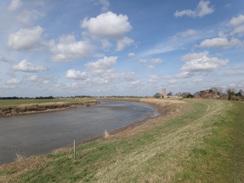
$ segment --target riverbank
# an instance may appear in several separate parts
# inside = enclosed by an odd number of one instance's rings
[[[243,157],[244,147],[243,141],[244,135],[244,103],[239,102],[216,100],[186,100],[142,99],[148,103],[158,105],[163,107],[170,106],[168,112],[146,123],[128,129],[112,135],[108,134],[102,139],[81,145],[76,147],[76,159],[73,159],[73,151],[71,147],[59,149],[49,154],[40,156],[35,156],[28,158],[21,157],[15,162],[0,167],[0,182],[244,182],[244,173]]]
[[[37,99],[30,99],[26,100],[22,99],[18,100],[1,100],[0,103],[0,117],[7,116],[13,116],[20,115],[37,113],[46,112],[50,112],[63,110],[72,108],[89,107],[93,105],[95,105],[99,103],[98,101],[91,99],[71,98],[64,98],[60,99],[43,99],[45,100]]]

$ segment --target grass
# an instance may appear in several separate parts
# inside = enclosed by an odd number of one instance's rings
[[[25,99],[7,100],[0,100],[0,108],[3,108],[16,107],[20,105],[33,104],[39,104],[56,103],[60,102],[69,103],[80,103],[92,101],[92,99],[88,98],[62,98],[58,99],[58,98],[56,99]]]
[[[11,164],[0,167],[0,182],[82,182],[161,182],[221,182],[228,182],[239,183],[244,182],[244,112],[244,103],[218,100],[181,100],[179,104],[175,100],[171,104],[173,113],[169,112],[166,116],[161,116],[147,123],[109,137],[82,145],[77,147],[76,159],[74,160],[72,156],[72,148],[66,148],[57,150],[50,154],[41,156],[26,158]],[[147,100],[147,102],[160,104],[164,106],[169,105],[169,100],[151,100]]]

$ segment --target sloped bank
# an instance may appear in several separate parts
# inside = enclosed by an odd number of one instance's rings
[[[12,107],[10,106],[11,107],[0,108],[0,117],[6,116],[10,116],[27,114],[45,112],[49,112],[62,110],[74,108],[89,107],[101,103],[93,99],[93,101],[79,103],[79,102],[76,103],[60,102],[43,103],[39,104],[34,103],[32,104],[23,104]]]

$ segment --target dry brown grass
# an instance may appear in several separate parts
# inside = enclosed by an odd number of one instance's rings
[[[105,130],[104,134],[104,138],[108,138],[112,136],[109,134],[110,133]]]
[[[36,169],[42,165],[49,161],[47,158],[38,156],[33,156],[26,158],[20,155],[18,155],[16,161],[5,165],[0,166],[0,172],[6,172],[6,174],[1,174],[0,178],[0,182],[3,183],[14,182],[18,182],[20,177],[24,174],[32,170]],[[9,176],[9,173],[11,173],[11,176]]]

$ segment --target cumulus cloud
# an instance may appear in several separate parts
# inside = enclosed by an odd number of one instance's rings
[[[123,38],[122,39],[118,41],[116,51],[121,51],[122,50],[127,46],[131,45],[131,44],[135,41],[127,37],[125,37]]]
[[[8,80],[6,83],[10,85],[14,84],[18,84],[22,82],[15,78],[12,79]]]
[[[42,41],[41,37],[43,30],[40,26],[38,26],[31,29],[21,29],[18,32],[10,34],[8,38],[7,44],[8,48],[13,50],[28,51],[35,51],[39,50],[44,46],[44,42]]]
[[[181,73],[177,76],[180,78],[184,78],[193,76],[199,74],[207,73],[220,68],[226,65],[227,65],[228,61],[227,59],[225,60],[220,59],[216,57],[210,57],[208,52],[206,50],[205,52],[195,53],[191,53],[186,55],[182,57],[182,60],[186,63],[182,66],[181,71]]]
[[[141,59],[138,61],[142,63],[146,63],[159,64],[163,62],[164,61],[160,58],[152,58],[150,59]]]
[[[82,72],[78,70],[76,70],[70,69],[72,70],[68,70],[66,73],[66,78],[70,79],[83,80],[87,79],[87,75],[86,72]]]
[[[22,6],[22,1],[20,0],[11,0],[10,5],[9,3],[8,9],[9,11],[13,11],[16,10]]]
[[[109,12],[98,15],[97,17],[88,19],[89,18],[84,19],[81,24],[81,27],[87,29],[90,35],[101,38],[116,39],[118,40],[119,39],[123,38],[124,34],[132,29],[132,26],[131,26],[127,16],[122,14],[118,15],[110,11]]]
[[[236,16],[238,17],[234,17],[229,21],[229,25],[233,26],[234,28],[234,29],[231,33],[232,37],[234,35],[238,35],[242,36],[244,33],[244,15],[240,14],[242,15]]]
[[[66,78],[70,79],[79,80],[80,83],[99,84],[111,84],[115,81],[123,81],[130,82],[135,80],[135,73],[131,72],[116,73],[112,66],[116,63],[117,57],[113,56],[109,57],[104,56],[106,57],[99,59],[96,61],[87,63],[85,66],[88,71],[87,72],[83,72],[78,70],[72,69],[67,71],[66,74]]]
[[[232,35],[236,35],[234,34],[243,35],[244,33],[244,25],[236,27],[235,27],[234,31],[230,34]]]
[[[129,53],[128,56],[131,57],[135,57],[137,55],[134,53]]]
[[[94,62],[90,62],[86,64],[85,65],[86,68],[90,70],[94,73],[100,74],[98,73],[103,73],[111,69],[111,65],[116,63],[118,57],[114,56],[108,57],[105,56],[104,58],[97,60],[99,61]]]
[[[203,41],[200,43],[200,47],[209,47],[222,48],[226,47],[229,43],[230,42],[226,39],[228,38],[215,38],[211,39],[207,39]]]
[[[214,12],[214,8],[209,6],[210,2],[211,1],[207,1],[201,0],[197,6],[195,10],[188,10],[190,9],[179,11],[177,10],[174,15],[176,17],[188,16],[193,17],[202,17],[206,15],[210,14]]]
[[[46,68],[42,66],[36,66],[32,64],[26,60],[22,60],[19,64],[13,66],[13,70],[25,72],[37,72],[46,70],[48,68]]]
[[[201,42],[199,46],[200,47],[218,48],[220,49],[223,48],[229,48],[242,46],[242,41],[236,38],[232,38],[229,40],[228,41],[227,37],[221,37],[217,38],[207,39]]]
[[[237,26],[243,23],[244,23],[244,15],[240,15],[236,17],[234,17],[230,20],[229,24],[233,26]]]
[[[72,35],[66,35],[68,36],[64,36],[60,37],[59,42],[58,44],[52,44],[51,47],[51,51],[53,55],[53,56],[52,60],[56,62],[67,62],[72,61],[78,59],[84,59],[88,57],[91,53],[93,50],[93,46],[87,41],[76,41],[74,36]]]
[[[37,80],[37,76],[35,75],[33,75],[28,78],[26,79],[32,81],[36,81]]]

